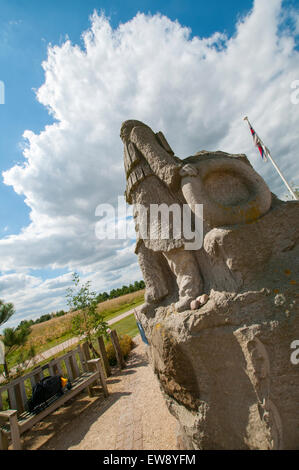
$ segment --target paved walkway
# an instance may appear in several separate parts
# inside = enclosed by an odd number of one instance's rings
[[[126,368],[120,372],[115,368],[112,375],[107,381],[110,394],[106,400],[102,395],[91,399],[85,394],[76,398],[68,405],[61,408],[25,434],[25,449],[47,449],[114,450],[118,449],[133,450],[143,449],[148,450],[176,450],[176,419],[170,415],[160,390],[158,382],[151,368],[147,363],[144,344],[139,336],[133,339],[137,345],[132,351],[128,360]]]

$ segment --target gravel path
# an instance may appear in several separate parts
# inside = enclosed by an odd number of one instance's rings
[[[44,449],[111,450],[121,449],[130,450],[176,450],[176,420],[169,413],[161,393],[158,382],[151,368],[147,363],[145,352],[146,347],[139,336],[133,339],[137,345],[132,351],[127,362],[127,366],[121,372],[115,368],[112,376],[107,379],[110,396],[106,399],[101,395],[90,399],[85,393],[75,399],[68,405],[61,408],[25,434],[25,449]]]

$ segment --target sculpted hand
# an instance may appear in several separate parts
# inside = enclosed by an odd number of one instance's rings
[[[181,169],[179,173],[181,177],[188,176],[196,176],[197,174],[198,173],[196,168],[190,164],[185,164]]]

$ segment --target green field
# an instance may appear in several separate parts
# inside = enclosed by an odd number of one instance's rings
[[[143,304],[144,302],[144,298],[142,295],[142,298],[137,298],[132,301],[125,304],[120,308],[117,308],[108,310],[104,310],[100,313],[104,316],[105,321],[111,320],[111,319],[136,307]]]
[[[71,323],[72,313],[64,316],[50,320],[46,322],[33,326],[29,341],[35,346],[36,354],[41,353],[75,336],[71,330]],[[106,321],[110,320],[140,305],[144,302],[144,292],[137,292],[99,304],[99,311],[103,316]],[[135,320],[134,313],[116,323],[110,326],[120,334],[127,334],[132,337],[136,336],[139,332]],[[8,356],[8,364],[10,369],[18,364],[19,351],[17,350]],[[0,366],[0,374],[4,367]]]
[[[136,336],[139,332],[136,322],[134,314],[130,314],[132,315],[129,315],[123,319],[111,325],[111,329],[115,329],[119,335],[127,334],[128,335],[132,337]]]

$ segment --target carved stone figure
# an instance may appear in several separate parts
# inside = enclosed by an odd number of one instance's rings
[[[145,177],[126,198],[132,204],[158,202],[188,204],[192,210],[195,204],[203,203],[204,237],[202,248],[191,253],[184,249],[186,240],[169,240],[169,244],[140,239],[137,243],[137,251],[148,292],[154,292],[151,314],[145,309],[139,318],[149,343],[148,357],[158,379],[169,410],[178,420],[178,449],[299,449],[299,364],[291,360],[294,345],[299,339],[298,293],[299,201],[283,202],[271,193],[265,182],[253,169],[245,155],[203,151],[181,160],[174,156],[164,138],[160,140],[149,128],[139,134],[140,124],[132,124],[124,141],[127,146],[131,141],[148,164],[151,175]],[[185,281],[189,290],[188,301],[178,314],[175,305],[177,283],[181,292]],[[191,269],[187,260],[190,254],[196,262],[196,269]],[[192,291],[192,278],[196,286]]]
[[[169,280],[169,268],[175,277],[178,288],[179,299],[175,305],[176,311],[182,311],[189,307],[192,300],[202,292],[202,282],[197,260],[193,251],[184,250],[185,241],[182,235],[178,238],[173,237],[173,225],[170,220],[168,238],[162,238],[163,227],[161,219],[150,219],[150,206],[164,204],[169,207],[177,205],[181,208],[184,202],[180,189],[180,181],[183,176],[197,172],[187,165],[183,168],[181,162],[174,154],[162,133],[154,134],[152,130],[140,121],[129,120],[123,123],[120,134],[124,144],[124,161],[127,180],[126,197],[127,202],[134,205],[135,226],[137,234],[136,252],[146,285],[145,305],[142,310],[147,312],[170,293],[172,276]],[[141,226],[146,225],[148,237],[144,238],[141,233]],[[145,217],[141,215],[138,206],[146,210]],[[150,235],[149,229],[154,236]]]

